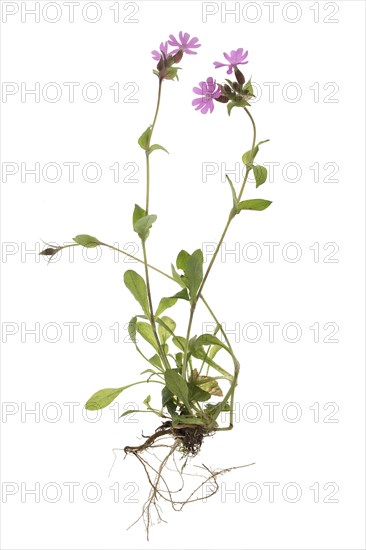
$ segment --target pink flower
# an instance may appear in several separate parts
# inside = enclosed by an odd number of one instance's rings
[[[194,93],[200,96],[192,101],[192,105],[195,106],[195,110],[201,110],[201,114],[206,114],[209,110],[212,114],[214,107],[213,99],[218,98],[221,94],[221,90],[212,77],[208,77],[206,81],[202,81],[199,83],[199,87],[194,87],[193,89]]]
[[[239,48],[239,49],[230,51],[230,54],[226,53],[223,53],[224,57],[230,63],[223,63],[215,61],[214,64],[215,68],[218,68],[226,66],[229,67],[226,74],[231,74],[234,68],[238,65],[243,65],[248,63],[248,61],[244,61],[248,55],[248,51],[244,52],[243,48]]]
[[[180,30],[179,34],[179,38],[180,42],[172,35],[169,36],[170,40],[169,39],[168,44],[176,48],[170,53],[174,54],[181,50],[187,54],[197,54],[197,52],[192,50],[202,46],[197,43],[199,39],[196,37],[190,38],[190,34],[181,32]]]
[[[162,42],[160,45],[160,51],[155,50],[151,52],[154,60],[159,61],[162,55],[162,51],[164,53],[167,58],[168,56],[168,42]]]

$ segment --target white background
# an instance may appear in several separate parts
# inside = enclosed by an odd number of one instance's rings
[[[5,549],[224,548],[279,549],[364,549],[364,363],[363,359],[364,201],[364,2],[280,2],[271,23],[268,3],[236,2],[240,14],[225,17],[221,7],[203,23],[201,2],[137,2],[136,23],[123,21],[135,8],[120,2],[120,22],[113,22],[112,1],[98,2],[102,18],[93,24],[82,18],[82,0],[71,24],[67,7],[59,1],[60,21],[50,24],[41,13],[39,24],[31,14],[21,21],[21,9],[34,7],[34,2],[11,2],[19,11],[2,23],[2,81],[30,87],[55,82],[62,88],[62,98],[54,103],[28,94],[23,102],[20,93],[2,98],[3,163],[36,164],[79,162],[74,182],[70,183],[65,165],[60,181],[51,183],[28,174],[22,183],[20,171],[2,183],[3,309],[2,424],[3,449],[2,466],[3,497],[2,544]],[[229,119],[225,106],[217,104],[213,114],[204,116],[191,108],[192,87],[212,74],[222,81],[226,71],[214,71],[212,62],[222,59],[222,52],[241,47],[250,50],[244,75],[260,85],[262,96],[251,108],[258,127],[258,140],[271,139],[261,148],[257,161],[279,163],[271,181],[256,191],[253,182],[246,189],[247,198],[267,198],[274,202],[266,212],[247,212],[235,220],[225,240],[226,249],[239,253],[219,256],[204,293],[221,321],[240,332],[234,346],[241,362],[235,429],[207,440],[194,463],[220,468],[255,462],[254,466],[222,477],[219,495],[179,513],[164,512],[168,523],[154,527],[148,544],[141,524],[125,531],[139,513],[147,490],[141,470],[131,456],[124,461],[120,452],[109,478],[114,449],[133,444],[156,427],[156,419],[143,414],[137,422],[115,422],[116,408],[106,409],[98,422],[83,418],[82,404],[99,388],[120,386],[136,380],[145,366],[125,339],[125,324],[137,312],[136,304],[123,285],[123,272],[132,266],[104,248],[98,262],[92,250],[88,259],[76,248],[73,262],[67,254],[49,265],[34,252],[43,240],[61,244],[84,232],[121,247],[137,241],[130,226],[133,205],[144,201],[144,164],[137,138],[152,120],[157,88],[150,51],[180,29],[200,38],[199,56],[184,56],[179,82],[165,82],[154,142],[163,144],[171,153],[156,152],[152,157],[151,211],[159,215],[148,242],[149,261],[167,271],[182,247],[190,251],[218,240],[232,200],[219,172],[202,181],[202,163],[225,163],[230,170],[251,145],[251,126],[243,112],[234,109]],[[140,404],[149,392],[157,405],[160,392],[140,386],[117,399],[122,412],[127,402]],[[110,165],[120,162],[122,179],[129,173],[125,163],[138,164],[137,183],[114,182]],[[179,290],[155,274],[152,278],[154,301]],[[81,167],[90,161],[100,164],[103,176],[93,184],[82,178]],[[102,88],[102,98],[95,103],[82,99],[81,88],[92,81]],[[101,499],[94,504],[83,499],[82,488],[89,482],[101,488]],[[88,323],[98,324],[102,333],[99,342],[87,342],[81,331]],[[298,343],[287,342],[281,331],[288,322],[302,328]],[[288,482],[302,490],[298,502],[292,502],[282,495]],[[58,502],[49,502],[55,493],[41,494],[47,482],[63,490]],[[203,308],[198,311],[195,333],[210,320]],[[64,82],[80,82],[71,104]],[[73,504],[69,502],[67,482],[79,483]],[[41,335],[48,322],[59,327],[59,340],[51,344],[55,328]],[[263,331],[256,343],[247,323],[257,323]],[[40,483],[40,503],[24,491]],[[268,322],[279,322],[273,342],[269,342]],[[120,83],[120,101],[114,102],[110,85]],[[302,255],[297,261],[289,261],[295,250],[286,244],[295,242]],[[76,322],[74,343],[69,342],[67,323]],[[277,243],[273,262],[269,261],[269,247],[262,243]],[[25,333],[39,322],[40,338]],[[115,343],[111,325],[120,325],[119,343]],[[336,324],[336,342],[323,342]],[[114,503],[112,485],[119,484],[119,502]],[[180,305],[177,320],[186,321],[187,311]],[[325,163],[336,163],[335,182],[326,179],[334,169]],[[268,482],[278,483],[271,503]],[[271,422],[268,403],[278,403]],[[76,404],[73,422],[66,402]],[[314,324],[319,323],[319,342],[314,342]],[[138,86],[133,102],[122,101]],[[268,83],[278,83],[271,101]],[[45,17],[55,19],[56,9],[51,6]],[[314,257],[313,243],[319,243],[319,259]],[[319,182],[314,176],[314,163],[319,163]],[[131,489],[136,489],[135,502],[128,502]],[[319,502],[314,502],[314,487],[319,487]],[[293,82],[302,95],[293,102],[295,89]],[[39,407],[39,416],[24,412]],[[238,493],[225,495],[225,485]],[[251,502],[259,485],[258,502]],[[288,421],[295,414],[301,414],[297,422]],[[248,261],[259,251],[258,261]]]

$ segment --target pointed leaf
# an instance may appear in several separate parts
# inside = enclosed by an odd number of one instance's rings
[[[146,212],[143,208],[136,204],[135,205],[133,215],[133,227],[135,227],[135,225],[139,220],[145,216],[146,216]]]
[[[85,405],[86,410],[96,410],[103,409],[116,399],[120,393],[126,389],[142,382],[136,382],[126,386],[118,388],[108,388],[100,390],[93,394],[91,398],[87,402]]]
[[[189,258],[187,262],[185,273],[187,280],[187,285],[189,289],[190,293],[191,301],[195,301],[200,284],[203,278],[203,255],[201,249],[197,249]]]
[[[136,325],[137,332],[159,353],[159,349],[152,329],[150,324],[143,322],[138,322]]]
[[[184,249],[179,252],[179,253],[176,260],[176,264],[177,268],[182,270],[185,271],[186,269],[187,263],[190,257],[190,254],[186,251]]]
[[[253,92],[253,88],[252,86],[251,79],[245,84],[244,89],[244,94],[248,97],[256,97]]]
[[[162,150],[169,154],[169,152],[162,146],[158,144],[155,144],[150,147],[148,152],[150,153],[156,150]]]
[[[159,355],[155,354],[154,356],[149,359],[149,361],[150,363],[161,371],[163,371],[163,369],[161,361]]]
[[[204,350],[205,349],[201,348],[191,352],[192,356],[205,362],[210,366],[216,370],[226,378],[229,380],[233,380],[233,375],[232,375],[214,361],[210,357]]]
[[[174,336],[173,338],[173,342],[180,350],[184,351],[185,349],[186,338],[185,338],[181,336]]]
[[[147,150],[148,150],[151,137],[152,128],[153,127],[149,126],[148,127],[143,133],[138,140],[138,143],[142,149]]]
[[[200,335],[195,341],[193,345],[196,349],[202,346],[215,345],[224,349],[230,354],[231,354],[231,352],[229,348],[215,336],[212,334],[207,333]]]
[[[156,215],[145,215],[138,219],[134,224],[134,230],[140,237],[143,241],[145,241],[149,235],[149,231],[155,221],[156,221],[157,217]]]
[[[241,201],[238,206],[239,210],[239,211],[244,210],[251,210],[262,211],[269,207],[272,203],[272,201],[270,201],[262,199],[251,199],[249,200]]]
[[[132,342],[136,344],[136,328],[137,318],[135,315],[130,321],[128,325],[128,332]]]
[[[173,264],[171,264],[171,267],[172,275],[174,279],[182,288],[186,288],[187,285],[186,285],[184,280],[183,279],[176,270]]]
[[[238,208],[238,201],[235,189],[231,180],[227,174],[226,177],[229,183],[231,189],[233,201],[233,206],[234,212],[236,212],[237,214]]]
[[[178,299],[182,299],[190,301],[189,300],[189,298],[188,293],[186,288],[184,288],[184,289],[173,296],[169,297],[166,297],[161,299],[155,315],[157,318],[163,312],[167,309],[175,305]]]
[[[172,336],[176,327],[176,325],[175,321],[167,316],[164,316],[156,320],[158,324],[158,333],[162,344],[164,345],[168,339]]]
[[[243,154],[242,158],[242,162],[246,165],[251,165],[253,162],[259,150],[260,145],[269,141],[269,139],[257,143],[253,150],[253,154],[252,155],[252,150],[250,150]]]
[[[132,270],[127,270],[124,275],[124,282],[126,286],[130,291],[138,302],[142,308],[146,316],[149,316],[149,310],[147,292],[146,285],[144,280],[139,274]]]
[[[265,182],[267,178],[267,169],[263,166],[259,165],[255,165],[254,167],[253,165],[253,171],[256,183],[256,188],[257,188]]]
[[[96,247],[102,243],[96,238],[89,235],[81,234],[72,239],[78,244],[87,248],[92,248]]]
[[[190,407],[188,397],[188,386],[186,382],[183,378],[179,373],[177,369],[167,369],[164,374],[166,385],[173,395],[176,395],[180,401],[184,403],[189,409]]]

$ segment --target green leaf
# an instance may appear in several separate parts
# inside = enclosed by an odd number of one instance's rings
[[[209,356],[212,360],[213,359],[221,348],[221,346],[217,345],[212,345],[212,346],[209,351]]]
[[[176,270],[173,264],[171,264],[171,269],[173,278],[182,288],[186,288],[187,285],[186,284],[182,277]]]
[[[265,182],[267,178],[267,169],[263,166],[259,165],[255,165],[254,167],[253,165],[253,171],[256,183],[256,188],[257,188]]]
[[[141,148],[147,151],[149,147],[149,143],[151,138],[152,126],[148,126],[148,127],[143,133],[138,140],[138,144],[139,144]]]
[[[184,249],[179,252],[179,253],[176,260],[176,264],[177,268],[182,270],[185,272],[188,260],[189,260],[190,256],[190,254],[186,251]]]
[[[203,346],[213,345],[218,346],[224,349],[230,354],[232,354],[231,353],[230,349],[215,336],[212,334],[207,333],[200,335],[194,342],[193,346],[196,348]]]
[[[185,274],[187,278],[187,284],[190,294],[191,302],[195,301],[200,284],[203,278],[203,255],[201,249],[197,249],[189,258],[186,265]]]
[[[227,105],[228,114],[230,117],[231,112],[234,107],[241,107],[250,106],[250,103],[243,99],[242,99],[238,101],[236,100],[230,101]]]
[[[133,215],[133,227],[135,227],[135,225],[139,220],[145,216],[146,216],[146,212],[143,208],[136,204],[135,205]]]
[[[182,369],[183,365],[183,353],[181,352],[179,352],[175,354],[175,361],[178,368],[178,369]]]
[[[158,307],[155,314],[155,317],[157,317],[167,309],[175,305],[178,299],[182,299],[190,301],[189,300],[189,298],[188,293],[186,288],[184,288],[184,289],[173,296],[169,297],[165,297],[161,299]]]
[[[168,402],[173,400],[173,394],[165,385],[164,388],[162,390],[162,407],[164,407],[166,406]]]
[[[211,398],[211,394],[209,392],[205,391],[200,387],[192,383],[188,383],[189,393],[189,398],[190,402],[197,401],[203,402],[208,400]]]
[[[133,227],[135,232],[139,235],[142,240],[145,241],[149,235],[149,231],[155,221],[156,221],[157,217],[156,215],[145,215],[140,218],[135,222]]]
[[[180,67],[169,67],[171,68],[167,68],[164,75],[164,79],[167,80],[174,80],[175,77],[178,81],[179,80],[178,75],[178,70],[180,70]]]
[[[231,189],[233,201],[233,208],[235,213],[239,212],[238,211],[238,201],[235,189],[231,180],[227,174],[226,177],[229,183]]]
[[[149,409],[150,407],[151,395],[148,395],[144,401],[143,400],[143,404],[147,406]]]
[[[176,327],[176,325],[175,321],[167,316],[162,317],[156,320],[158,324],[158,333],[162,344],[164,345],[168,339],[172,336]]]
[[[150,324],[143,322],[138,322],[136,325],[137,332],[159,353],[159,349],[152,329]]]
[[[181,336],[174,336],[173,338],[173,342],[180,350],[184,351],[185,349],[186,338],[185,338]]]
[[[149,359],[149,361],[150,363],[161,371],[163,371],[163,369],[161,361],[159,355],[155,354],[154,356]]]
[[[244,92],[247,97],[255,97],[254,92],[253,94],[253,89],[251,81],[251,78],[246,84],[245,82],[244,88]]]
[[[185,404],[188,409],[190,409],[189,401],[188,396],[188,386],[186,382],[183,378],[179,373],[177,369],[169,369],[164,372],[165,381],[166,385],[173,395],[177,396],[179,400]]]
[[[253,154],[252,155],[252,150],[250,150],[243,154],[242,158],[242,162],[246,165],[251,165],[253,162],[259,150],[260,145],[269,141],[269,139],[257,143],[253,150]]]
[[[155,144],[151,146],[148,151],[149,154],[154,151],[157,150],[162,150],[169,154],[169,152],[162,146],[158,144]]]
[[[272,201],[270,201],[262,199],[251,199],[249,200],[241,201],[238,206],[239,210],[239,211],[244,210],[251,210],[262,211],[269,207],[272,203]]]
[[[78,235],[74,238],[73,239],[76,243],[87,248],[93,248],[99,246],[101,243],[98,239],[89,235],[87,235],[81,234],[83,235]]]
[[[91,398],[87,402],[84,407],[88,410],[96,410],[103,409],[111,403],[118,397],[120,393],[126,389],[142,382],[136,382],[126,386],[118,388],[108,388],[100,390],[93,394]]]
[[[226,378],[229,380],[233,380],[233,376],[224,369],[214,361],[210,357],[205,351],[203,348],[199,348],[201,349],[195,349],[191,352],[193,356],[194,357],[203,361],[216,370]]]
[[[147,290],[145,282],[143,278],[139,274],[132,270],[127,270],[124,275],[124,282],[126,286],[130,291],[138,302],[142,308],[146,316],[149,316],[149,308],[148,303]]]
[[[135,315],[130,321],[128,325],[128,331],[130,338],[132,341],[132,342],[136,344],[136,328],[137,318]]]
[[[162,408],[167,407],[168,411],[171,416],[175,415],[177,405],[175,402],[173,393],[165,386],[162,390]]]
[[[121,414],[119,418],[121,418],[133,413],[138,412],[142,412],[144,411],[139,411],[135,409],[131,409],[129,410],[128,410]]]

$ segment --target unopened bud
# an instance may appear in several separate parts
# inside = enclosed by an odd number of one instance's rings
[[[236,67],[234,69],[236,79],[239,84],[239,85],[243,85],[245,83],[245,79],[244,76],[240,70]]]
[[[39,253],[40,255],[51,256],[51,257],[58,253],[61,249],[61,247],[53,248],[49,247]]]
[[[174,63],[179,63],[181,60],[183,56],[183,50],[180,49],[173,57]]]
[[[217,98],[214,99],[217,101],[223,103],[227,103],[229,100],[230,99],[226,96],[222,95]]]

